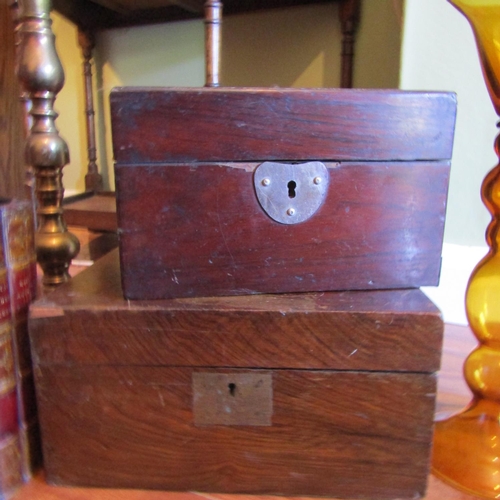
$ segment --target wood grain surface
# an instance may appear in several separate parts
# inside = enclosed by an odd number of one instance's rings
[[[272,426],[229,425],[197,426],[193,424],[192,403],[192,376],[198,369],[158,367],[95,367],[57,366],[37,368],[37,378],[40,416],[44,439],[45,470],[49,481],[57,484],[230,492],[321,495],[384,498],[423,496],[427,476],[436,380],[432,375],[290,370],[271,371],[273,388]],[[239,374],[240,370],[232,369],[213,372]]]
[[[137,165],[116,167],[123,289],[127,299],[154,299],[175,297],[361,289],[404,288],[438,284],[449,169],[449,162],[375,162],[328,163],[329,187],[324,203],[310,219],[298,224],[281,224],[271,219],[259,205],[253,185],[253,171],[258,164]]]
[[[37,302],[32,308],[30,323],[47,478],[59,484],[215,491],[387,498],[423,496],[427,477],[435,398],[435,371],[438,365],[443,323],[436,308],[417,290],[325,293],[129,302],[120,296],[117,252],[112,252],[62,287]]]
[[[110,96],[112,120],[114,158],[118,164],[212,161],[317,160],[359,160],[382,161],[407,160],[439,160],[451,158],[456,107],[456,97],[451,93],[410,92],[391,90],[378,90],[223,88],[217,89],[155,88],[123,88],[114,90]]]
[[[233,495],[197,492],[178,492],[114,489],[81,488],[53,486],[48,485],[42,472],[19,491],[13,500],[271,500],[277,497],[263,496]],[[475,339],[468,328],[454,325],[446,325],[442,367],[438,379],[438,411],[447,414],[461,409],[470,399],[470,393],[467,389],[462,377],[462,365],[465,358],[475,345]],[[459,491],[443,483],[433,476],[429,476],[428,489],[424,500],[477,500],[480,498]],[[353,500],[346,497],[342,500]]]
[[[405,288],[436,284],[438,280],[456,104],[453,94],[374,90],[224,89],[125,89],[117,89],[111,97],[119,233],[125,297],[135,300],[180,297],[339,290]],[[328,166],[329,184],[325,201],[313,216],[299,224],[282,224],[270,218],[260,206],[255,193],[254,172],[260,162],[271,160],[286,162],[321,160]],[[296,180],[285,179],[282,189],[288,192],[287,186]]]
[[[65,219],[68,225],[79,226],[96,231],[101,231],[116,232],[117,228],[116,205],[115,192],[101,192],[97,193],[88,191],[86,192],[63,200]]]
[[[117,252],[113,251],[101,259],[90,269],[32,306],[30,324],[33,351],[37,365],[101,365],[105,364],[243,367],[403,371],[431,373],[438,369],[443,325],[438,309],[418,290],[363,292],[333,292],[321,294],[260,295],[252,296],[163,300],[159,301],[128,301],[122,298]]]

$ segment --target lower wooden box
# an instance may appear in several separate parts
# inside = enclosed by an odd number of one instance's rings
[[[243,493],[338,496],[348,498],[417,498],[424,495],[428,471],[436,387],[435,374],[439,363],[443,324],[438,310],[417,290],[411,290],[165,300],[146,302],[128,302],[121,297],[116,251],[31,307],[30,327],[47,478],[55,484]]]

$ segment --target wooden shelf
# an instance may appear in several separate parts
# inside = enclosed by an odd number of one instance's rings
[[[65,220],[68,225],[80,226],[97,231],[108,231],[117,232],[116,197],[114,192],[102,192],[100,193],[86,192],[66,199],[63,201]]]
[[[53,0],[53,8],[70,20],[81,27],[95,31],[105,29],[184,20],[202,18],[205,0]],[[224,15],[228,15],[277,8],[332,2],[347,4],[357,4],[360,0],[224,0]]]

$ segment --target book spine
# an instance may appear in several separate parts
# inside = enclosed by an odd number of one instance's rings
[[[23,477],[25,481],[30,479],[33,470],[41,463],[41,448],[40,444],[33,373],[32,368],[28,324],[29,305],[34,300],[36,292],[36,256],[34,246],[34,222],[31,204],[26,201],[13,201],[3,207],[2,212],[2,234],[11,303],[11,312],[13,324],[13,343],[18,411],[18,424],[21,449]]]
[[[10,497],[23,482],[21,447],[19,436],[19,423],[17,389],[17,384],[15,372],[15,363],[13,351],[13,328],[12,313],[7,269],[5,264],[3,244],[0,238],[0,496],[2,500]]]

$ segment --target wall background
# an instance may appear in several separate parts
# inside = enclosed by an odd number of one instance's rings
[[[482,75],[472,31],[463,15],[444,0],[406,0],[400,79],[401,89],[424,90],[451,90],[457,93],[458,107],[455,140],[452,165],[445,238],[447,242],[462,245],[483,245],[485,229],[490,219],[490,215],[482,204],[479,197],[481,182],[485,175],[497,162],[493,148],[497,118],[490,101]]]

